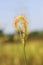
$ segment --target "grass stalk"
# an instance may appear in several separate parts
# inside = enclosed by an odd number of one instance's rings
[[[21,32],[20,33],[20,38],[23,40],[21,40],[23,44],[23,45],[24,57],[25,65],[27,65],[26,53],[25,48],[25,43],[26,43],[24,39],[22,39]]]

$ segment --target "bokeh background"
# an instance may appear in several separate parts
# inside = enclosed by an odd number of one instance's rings
[[[0,65],[25,65],[24,54],[23,46],[20,36],[20,32],[19,32],[14,28],[13,24],[16,17],[16,16],[21,15],[25,16],[27,21],[27,34],[26,39],[27,37],[26,42],[25,50],[26,54],[27,65],[43,65],[43,0],[0,0]],[[21,36],[23,34],[21,29]],[[22,26],[20,23],[20,28]]]

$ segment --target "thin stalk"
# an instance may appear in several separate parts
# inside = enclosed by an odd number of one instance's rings
[[[20,37],[22,40],[21,40],[23,44],[24,55],[25,65],[27,65],[26,55],[25,48],[25,43],[24,39],[22,39],[21,32],[20,33]]]
[[[26,53],[25,48],[25,40],[23,46],[24,51],[24,55],[25,65],[27,65]]]

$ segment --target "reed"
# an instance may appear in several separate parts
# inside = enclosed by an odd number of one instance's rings
[[[19,16],[15,18],[14,25],[16,29],[16,30],[20,32],[20,37],[22,41],[23,45],[24,55],[25,65],[27,65],[27,62],[25,49],[26,41],[27,29],[27,24],[26,20],[24,16]],[[18,25],[19,20],[21,20],[22,24],[23,24],[23,28],[22,33],[23,31],[23,36],[21,35],[21,31],[19,26]]]

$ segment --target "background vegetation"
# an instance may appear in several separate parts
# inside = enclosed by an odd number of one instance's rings
[[[4,36],[3,31],[0,30],[0,65],[25,65],[24,57],[23,44],[21,42],[20,36],[18,32],[11,35],[12,34],[6,35],[5,34]],[[39,31],[41,32],[32,32],[27,34],[27,37],[25,49],[26,53],[27,65],[43,65],[43,31]],[[21,32],[21,34],[22,34],[22,33]]]

